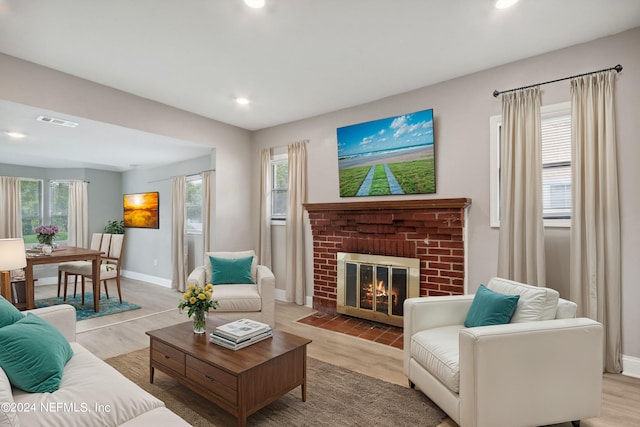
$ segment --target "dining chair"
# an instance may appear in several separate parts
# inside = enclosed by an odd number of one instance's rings
[[[76,297],[77,281],[78,275],[68,272],[74,268],[78,268],[87,264],[92,264],[88,261],[73,261],[71,262],[60,263],[58,266],[58,281],[57,296],[60,297],[63,273],[64,275],[64,299],[66,302],[66,293],[68,277],[70,275],[74,275],[74,298]],[[103,233],[93,233],[90,245],[90,250],[100,250],[103,236]]]
[[[105,291],[107,298],[109,298],[108,285],[108,280],[116,280],[117,289],[120,303],[122,303],[121,285],[120,281],[121,263],[124,245],[124,235],[103,234],[100,249],[105,255],[101,256],[100,275],[100,281],[104,283]],[[86,264],[78,264],[67,267],[64,274],[73,274],[81,276],[82,305],[84,304],[85,296],[85,279],[92,276],[92,263],[87,261]],[[66,299],[67,287],[67,281],[65,275],[64,292]],[[100,298],[98,286],[98,295],[94,295],[94,298]]]

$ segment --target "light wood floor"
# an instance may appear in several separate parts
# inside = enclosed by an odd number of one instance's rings
[[[123,298],[142,307],[138,310],[85,320],[77,323],[77,341],[99,357],[104,359],[148,347],[150,338],[144,332],[189,320],[185,313],[180,313],[176,306],[181,295],[176,291],[139,281],[123,278],[122,283]],[[280,302],[276,302],[276,328],[314,340],[308,347],[308,356],[402,386],[407,386],[407,380],[403,372],[402,350],[358,338],[297,323],[296,320],[314,312],[311,308]],[[604,379],[602,417],[582,421],[583,427],[637,427],[640,423],[640,379],[617,375],[605,374]],[[36,299],[56,296],[56,285],[36,286]],[[233,319],[252,316],[248,314],[214,313],[212,315]],[[440,427],[457,426],[450,420],[446,420]],[[115,286],[110,285],[110,294],[117,296]],[[554,427],[571,426],[567,422]]]

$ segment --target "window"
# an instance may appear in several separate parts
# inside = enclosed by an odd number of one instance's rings
[[[271,196],[271,214],[272,220],[277,220],[281,221],[286,220],[287,208],[288,173],[288,160],[286,155],[282,156],[276,156],[271,162],[271,183],[272,187]]]
[[[570,102],[541,107],[542,170],[543,214],[544,226],[553,226],[566,227],[570,226],[571,210],[571,119]],[[499,227],[499,190],[500,136],[501,116],[492,116],[490,120],[491,142],[490,151],[491,161],[490,173],[491,227]]]
[[[69,181],[50,181],[49,202],[49,221],[46,222],[57,226],[60,230],[56,238],[56,242],[59,243],[67,240],[68,233],[68,215],[69,193]]]
[[[34,232],[35,227],[43,224],[43,181],[36,179],[20,179],[20,198],[21,208],[22,232],[25,243],[37,243],[37,239]]]
[[[195,175],[187,178],[186,185],[186,198],[185,202],[186,206],[186,228],[188,234],[202,234],[202,179],[200,175]]]

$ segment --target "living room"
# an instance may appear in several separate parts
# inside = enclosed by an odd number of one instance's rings
[[[640,377],[640,340],[636,331],[640,315],[633,305],[640,297],[634,280],[640,273],[636,252],[640,244],[640,231],[633,218],[640,205],[635,185],[640,179],[635,163],[639,154],[635,136],[640,130],[637,119],[640,79],[635,71],[640,65],[637,46],[640,41],[640,29],[635,25],[632,29],[494,66],[477,65],[476,71],[439,82],[339,108],[326,113],[254,130],[244,129],[96,83],[4,53],[0,54],[0,98],[6,101],[185,141],[210,149],[212,153],[192,160],[155,168],[133,170],[120,173],[76,168],[68,178],[90,180],[91,232],[101,232],[105,221],[122,217],[122,194],[150,191],[160,191],[160,226],[158,230],[128,229],[123,276],[171,287],[170,176],[215,169],[216,181],[212,247],[232,251],[258,247],[258,230],[260,151],[265,148],[280,148],[295,141],[308,140],[308,203],[337,203],[346,201],[338,196],[338,169],[336,153],[336,129],[343,126],[433,108],[436,133],[437,173],[437,190],[435,194],[416,198],[467,198],[471,200],[467,221],[467,241],[466,292],[471,293],[496,274],[499,229],[491,226],[490,163],[490,117],[500,114],[500,101],[492,96],[492,92],[582,73],[622,64],[624,68],[616,80],[616,104],[621,233],[622,335],[623,373]],[[545,244],[547,285],[559,291],[562,298],[569,298],[569,228],[549,228],[545,228]],[[284,301],[284,227],[273,226],[273,268],[276,278],[277,297]],[[543,86],[542,106],[570,101],[568,81]],[[311,307],[314,288],[311,229],[306,223],[306,302]],[[0,161],[0,175],[25,176],[25,167],[3,157]],[[366,201],[403,200],[409,196],[371,196]],[[32,173],[54,176],[59,172],[37,169]],[[197,242],[193,253],[202,253]]]

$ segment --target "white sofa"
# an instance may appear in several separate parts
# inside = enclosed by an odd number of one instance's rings
[[[464,323],[475,295],[411,298],[404,302],[404,369],[411,387],[415,385],[462,427],[504,427],[537,426],[571,421],[579,425],[579,420],[600,415],[602,380],[603,335],[602,324],[586,318],[575,318],[576,304],[562,299],[553,289],[535,287],[499,278],[492,278],[486,287],[502,294],[521,295],[510,323],[506,324],[465,328]]]
[[[75,309],[69,305],[58,305],[29,311],[54,325],[70,343],[74,354],[65,365],[59,389],[52,393],[28,393],[16,388],[12,389],[4,372],[0,368],[0,402],[3,406],[0,412],[0,426],[23,427],[54,426],[102,427],[123,425],[128,427],[153,425],[170,427],[189,426],[186,422],[165,407],[164,403],[130,381],[112,367],[92,354],[75,341],[76,327],[76,318]]]
[[[243,283],[237,284],[214,284],[213,299],[220,303],[215,312],[261,312],[261,321],[275,327],[275,277],[268,267],[257,264],[257,258],[253,250],[232,252],[205,252],[203,265],[195,268],[187,278],[187,285],[204,286],[212,281],[212,268],[209,256],[229,259],[253,257],[250,274],[254,284]]]

